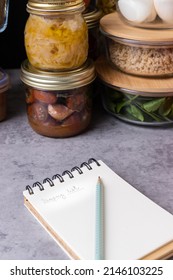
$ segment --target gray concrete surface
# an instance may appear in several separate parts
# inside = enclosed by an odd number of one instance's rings
[[[173,128],[153,128],[130,125],[120,121],[104,112],[96,97],[92,121],[88,130],[84,133],[74,137],[61,139],[56,139],[44,137],[37,134],[31,129],[27,121],[25,106],[24,88],[19,79],[19,70],[11,70],[9,73],[11,78],[12,86],[8,95],[8,116],[7,120],[0,123],[0,259],[69,259],[66,255],[26,209],[23,204],[23,191],[28,184],[32,185],[36,181],[41,181],[46,177],[52,177],[52,174],[61,173],[66,169],[71,169],[73,166],[78,165],[92,157],[103,160],[107,164],[118,174],[148,197],[173,214]]]

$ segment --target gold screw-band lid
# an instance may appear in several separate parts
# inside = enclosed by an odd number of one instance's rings
[[[82,12],[85,8],[85,5],[83,0],[29,0],[27,4],[27,11],[30,13],[38,14],[39,15],[52,13],[51,14],[58,12],[65,12],[81,10]]]
[[[101,10],[97,8],[88,7],[90,8],[86,9],[83,13],[83,16],[87,24],[88,28],[92,28],[99,25],[99,22],[101,18],[103,15],[103,14],[102,10]]]
[[[38,89],[49,90],[68,90],[81,87],[90,84],[96,78],[96,74],[94,64],[92,60],[88,59],[81,67],[74,70],[68,71],[55,71],[51,72],[45,71],[41,71],[35,68],[30,64],[28,60],[26,60],[22,63],[21,68],[21,79],[23,82],[25,84]]]

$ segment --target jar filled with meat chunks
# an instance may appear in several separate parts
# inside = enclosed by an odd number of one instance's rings
[[[92,60],[88,59],[81,67],[75,70],[67,71],[54,71],[52,72],[40,71],[32,66],[27,59],[22,63],[21,70],[21,79],[25,85],[26,91],[27,114],[29,123],[34,131],[42,135],[50,137],[70,137],[79,134],[87,128],[90,122],[92,113],[92,85],[96,75],[95,72],[95,68]]]

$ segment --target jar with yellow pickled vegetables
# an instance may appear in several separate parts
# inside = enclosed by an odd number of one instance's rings
[[[24,36],[26,53],[29,61],[35,68],[46,71],[67,70],[78,68],[86,61],[88,53],[88,28],[83,16],[82,13],[85,9],[85,5],[83,0],[50,0],[29,0],[27,6],[27,10],[30,14],[25,26]]]

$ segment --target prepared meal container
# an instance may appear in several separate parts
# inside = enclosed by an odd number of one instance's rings
[[[173,28],[173,1],[171,0],[118,0],[117,3],[117,10],[120,14],[125,22],[131,25],[138,27],[146,28],[159,29]]]
[[[142,78],[131,76],[120,71],[112,68],[107,61],[103,58],[99,58],[96,62],[96,71],[100,81],[103,86],[102,89],[102,100],[103,106],[107,112],[121,120],[134,124],[150,126],[156,126],[173,125],[173,77],[166,80],[162,79],[152,79]]]
[[[171,29],[167,30],[159,30],[141,29],[130,26],[124,23],[123,22],[117,12],[110,14],[105,16],[101,18],[100,23],[100,29],[105,38],[106,48],[106,53],[108,61],[110,62],[112,66],[117,68],[126,73],[139,76],[156,77],[164,77],[169,76],[173,74],[173,34]]]
[[[29,123],[33,130],[39,134],[50,137],[69,137],[80,133],[86,129],[90,123],[92,112],[92,83],[95,78],[95,70],[93,62],[91,60],[87,60],[83,66],[76,70],[55,72],[40,71],[35,68],[26,60],[22,63],[21,70],[21,79],[25,85],[26,93],[27,114]]]
[[[94,60],[100,55],[101,51],[101,44],[99,26],[99,22],[101,18],[103,15],[102,11],[97,8],[90,6],[85,12],[84,10],[83,16],[87,24],[88,30],[88,36],[89,44],[88,57],[89,57]]]
[[[62,70],[71,70],[79,67],[86,61],[88,53],[88,30],[87,25],[83,17],[82,12],[84,11],[85,7],[83,0],[69,0],[61,1],[63,0],[48,1],[36,0],[38,1],[30,0],[27,5],[27,10],[30,14],[25,26],[24,37],[26,53],[29,61],[33,66],[39,69],[51,71]]]
[[[6,118],[7,110],[7,91],[9,87],[9,78],[7,74],[4,70],[0,69],[0,121],[4,120]]]

